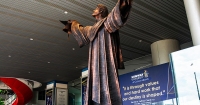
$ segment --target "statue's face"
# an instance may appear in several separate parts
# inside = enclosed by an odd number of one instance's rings
[[[92,16],[94,17],[100,14],[100,9],[97,7],[94,11],[93,9],[93,13]]]

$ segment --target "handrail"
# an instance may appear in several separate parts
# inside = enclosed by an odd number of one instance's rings
[[[6,97],[4,101],[3,101],[5,105],[12,105],[13,101],[16,99],[16,95],[13,93],[14,94],[9,94],[8,90],[6,89],[4,89],[4,92],[3,92]],[[9,95],[8,99],[7,96],[7,95]]]
[[[14,95],[16,94],[12,94],[7,98],[5,99],[7,100],[9,99]],[[6,93],[5,95],[7,95]]]
[[[4,101],[4,104],[7,105],[12,105],[13,103],[16,99],[16,95],[14,93],[11,97]]]

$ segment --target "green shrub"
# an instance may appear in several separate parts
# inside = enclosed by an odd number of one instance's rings
[[[4,105],[3,99],[0,97],[0,105]],[[0,89],[0,93],[3,93],[4,91]]]

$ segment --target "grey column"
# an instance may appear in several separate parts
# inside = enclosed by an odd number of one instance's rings
[[[169,54],[180,49],[180,47],[178,41],[174,39],[165,39],[167,40],[162,40],[155,42],[151,44],[151,50],[152,56],[153,66],[163,64],[169,62],[170,58],[169,60]]]
[[[200,0],[183,0],[184,2],[186,12],[187,16],[190,29],[193,42],[194,45],[200,45]]]

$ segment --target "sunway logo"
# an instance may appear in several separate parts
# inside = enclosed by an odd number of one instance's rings
[[[147,70],[144,70],[144,74],[143,72],[145,78],[147,78],[149,74]]]
[[[133,83],[135,83],[143,81],[149,80],[149,74],[147,70],[144,70],[144,72],[136,75],[131,76],[131,81],[132,79]]]
[[[136,80],[141,79],[145,76],[144,75],[142,72],[141,74],[139,74],[131,76],[131,80]]]

